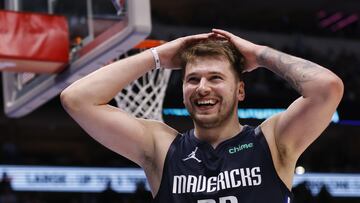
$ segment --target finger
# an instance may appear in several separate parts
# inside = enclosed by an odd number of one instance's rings
[[[212,33],[214,34],[212,35],[208,38],[212,38],[219,39],[228,40],[228,38],[222,35],[216,33]]]
[[[193,35],[186,37],[186,39],[195,40],[199,40],[208,38],[212,35],[214,34],[212,33],[205,33],[201,34]]]
[[[200,41],[205,40],[209,38],[213,35],[215,34],[213,33],[203,33],[205,34],[200,34],[188,36],[183,38],[183,42],[184,44],[182,45],[189,45],[193,43],[199,42]]]
[[[229,38],[229,39],[233,37],[234,35],[231,33],[227,31],[219,29],[212,29],[212,31],[213,33],[221,35],[227,37],[225,38]]]

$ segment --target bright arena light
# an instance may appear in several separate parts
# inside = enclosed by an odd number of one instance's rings
[[[305,168],[302,166],[297,166],[295,170],[295,172],[297,175],[301,175],[305,173]]]

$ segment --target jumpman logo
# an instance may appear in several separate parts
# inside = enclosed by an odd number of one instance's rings
[[[196,152],[198,149],[198,147],[196,147],[195,150],[190,153],[187,157],[188,158],[181,159],[184,161],[186,161],[190,159],[194,159],[198,162],[200,163],[202,161],[200,160],[196,157]]]

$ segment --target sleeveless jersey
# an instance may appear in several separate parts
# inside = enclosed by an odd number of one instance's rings
[[[272,203],[293,203],[293,195],[278,176],[273,163],[269,147],[265,138],[259,127],[244,126],[243,130],[237,135],[219,144],[215,149],[209,144],[196,138],[193,130],[178,135],[171,144],[167,153],[164,165],[161,183],[159,190],[154,200],[155,203],[263,203],[267,202]]]

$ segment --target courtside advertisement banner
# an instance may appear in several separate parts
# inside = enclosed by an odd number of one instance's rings
[[[108,187],[117,192],[122,193],[131,193],[135,191],[137,182],[146,182],[146,178],[143,170],[134,168],[96,168],[74,167],[43,167],[21,166],[0,166],[0,173],[2,174],[6,173],[10,179],[13,190],[18,191],[38,191],[61,192],[102,192]]]
[[[108,188],[120,193],[133,193],[136,189],[136,184],[140,182],[145,182],[148,190],[150,190],[146,180],[145,174],[141,168],[106,168],[84,167],[55,167],[21,166],[14,166],[0,165],[0,173],[4,175],[5,172],[11,182],[12,189],[16,191],[34,191],[57,192],[102,192]],[[335,197],[360,197],[360,174],[325,173],[306,173],[302,175],[295,175],[293,187],[296,187],[297,185],[305,182],[307,187],[314,196],[318,194],[321,188],[325,186],[331,195]]]

